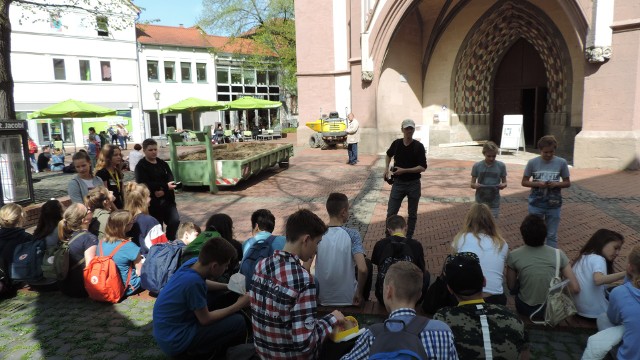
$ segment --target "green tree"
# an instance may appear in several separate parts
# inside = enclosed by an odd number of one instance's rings
[[[276,68],[280,75],[280,85],[285,93],[293,94],[297,93],[296,70],[296,53],[294,11],[294,0],[203,0],[203,13],[199,22],[200,26],[211,33],[229,36],[231,45],[236,41],[244,46],[248,43],[238,40],[248,38],[252,40],[251,49],[236,46],[243,55],[239,55],[256,68]],[[249,49],[252,55],[246,55]]]
[[[12,4],[19,5],[24,9],[20,21],[32,21],[30,14],[37,18],[36,14],[42,11],[52,14],[63,15],[65,11],[81,11],[86,13],[86,22],[97,26],[96,16],[108,16],[108,25],[112,30],[132,25],[134,21],[133,17],[125,15],[127,8],[137,13],[138,9],[128,0],[67,0],[63,2],[53,3],[46,0],[0,0],[0,119],[16,119],[14,99],[14,82],[11,69],[11,37],[12,25],[9,15],[9,11]]]

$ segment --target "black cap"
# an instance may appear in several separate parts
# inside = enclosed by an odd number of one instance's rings
[[[473,295],[482,291],[484,282],[484,278],[478,257],[475,253],[467,252],[463,252],[453,255],[449,255],[446,262],[445,271],[447,284],[455,294],[465,296]]]

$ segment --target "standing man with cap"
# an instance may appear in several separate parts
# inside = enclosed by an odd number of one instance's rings
[[[521,320],[507,308],[501,305],[485,303],[482,290],[486,283],[478,256],[471,252],[463,252],[447,256],[445,268],[448,289],[458,300],[458,306],[444,308],[435,313],[433,319],[441,321],[449,325],[455,337],[456,349],[460,359],[529,359],[529,352],[528,337]]]
[[[412,119],[407,119],[402,122],[401,127],[403,138],[395,140],[386,152],[386,161],[384,179],[390,179],[392,175],[394,179],[388,203],[387,218],[392,215],[397,215],[405,195],[408,199],[408,220],[406,238],[412,239],[415,229],[417,218],[418,205],[421,194],[421,173],[427,169],[426,151],[423,144],[412,138],[415,131],[415,123]],[[394,165],[390,170],[389,166],[393,157]]]
[[[358,161],[358,145],[360,138],[360,134],[358,133],[359,127],[359,122],[355,118],[353,113],[349,113],[347,117],[348,121],[348,126],[346,130],[347,136],[348,164],[352,165],[356,165]]]

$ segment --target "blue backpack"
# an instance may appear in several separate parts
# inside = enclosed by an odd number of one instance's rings
[[[13,259],[10,268],[11,279],[14,281],[37,281],[43,278],[42,264],[44,259],[46,248],[46,243],[43,238],[22,243],[17,245],[14,250]]]
[[[187,246],[181,241],[174,241],[172,242],[162,243],[151,246],[142,266],[141,275],[141,287],[157,295],[167,283],[169,279],[179,267],[181,263],[180,259],[182,254],[182,250]]]
[[[268,239],[258,241],[251,245],[241,263],[239,272],[245,276],[246,291],[249,291],[252,277],[255,271],[256,264],[261,260],[272,255],[274,251],[272,246],[276,236],[272,235],[267,238]]]
[[[379,360],[383,359],[406,360],[414,360],[418,359],[423,360],[429,359],[419,335],[429,322],[428,318],[420,316],[415,316],[407,325],[402,320],[394,319],[388,319],[383,323],[373,325],[369,328],[375,338],[370,349],[370,355],[369,359],[374,359]],[[396,322],[401,328],[396,331],[390,329],[389,325]]]

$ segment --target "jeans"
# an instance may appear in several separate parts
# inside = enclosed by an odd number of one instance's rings
[[[408,212],[407,231],[406,238],[411,240],[414,233],[417,220],[418,205],[421,194],[421,184],[420,179],[405,181],[398,179],[397,178],[392,186],[390,197],[388,201],[387,218],[392,215],[397,215],[405,195],[408,199]]]
[[[165,204],[153,206],[153,203],[149,208],[149,214],[157,220],[161,225],[165,224],[166,226],[165,232],[167,239],[171,240],[175,240],[177,232],[180,222],[179,214],[175,204],[169,204],[165,203]]]
[[[528,208],[529,214],[537,215],[543,218],[545,221],[547,229],[546,245],[551,246],[549,247],[557,248],[557,233],[560,221],[561,207],[549,209],[534,207],[536,206],[529,205]]]
[[[357,159],[358,151],[358,143],[349,143],[347,147],[348,153],[348,159],[350,164],[354,164],[358,162],[358,157]]]
[[[125,136],[120,136],[119,134],[118,139],[120,146],[121,149],[124,150],[127,148],[127,140]]]
[[[235,313],[211,324],[197,327],[197,332],[188,349],[188,353],[197,354],[210,354],[216,352],[219,354],[225,354],[226,348],[241,344],[245,342],[247,333],[247,328],[243,316],[239,313]]]

